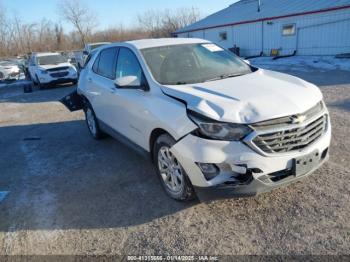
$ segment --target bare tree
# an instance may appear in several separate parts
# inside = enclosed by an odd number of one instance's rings
[[[9,16],[1,4],[0,0],[0,57],[5,57],[32,52],[52,51],[63,50],[73,50],[81,48],[87,41],[122,41],[154,37],[169,37],[176,30],[199,20],[200,16],[198,9],[192,8],[184,8],[173,10],[156,11],[152,10],[146,12],[138,16],[139,25],[132,27],[126,27],[121,24],[109,28],[104,30],[94,31],[96,24],[96,19],[93,13],[78,0],[63,0],[59,2],[61,16],[73,25],[75,30],[71,32],[65,32],[60,23],[56,23],[46,19],[29,23],[23,22],[17,15]]]
[[[56,24],[55,25],[55,30],[54,28],[55,32],[56,44],[56,49],[59,50],[63,49],[64,35],[62,25]]]
[[[79,35],[81,42],[84,46],[92,32],[94,28],[95,29],[97,25],[97,18],[90,9],[86,6],[84,6],[80,0],[63,0],[58,2],[58,7],[59,13],[64,20],[72,24]]]
[[[1,1],[0,3],[0,56],[4,56],[7,50],[8,46],[7,47],[8,30],[7,19],[6,15],[5,10],[1,4]]]
[[[198,9],[193,7],[191,8],[181,8],[173,10],[166,9],[162,11],[150,10],[140,15],[138,15],[138,19],[140,27],[149,33],[151,37],[156,37],[154,38],[163,37],[168,37],[172,35],[175,31],[181,28],[191,24],[199,20],[201,15]]]

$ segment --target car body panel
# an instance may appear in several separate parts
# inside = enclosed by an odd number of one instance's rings
[[[304,112],[306,108],[310,108],[322,100],[322,95],[318,88],[313,85],[295,77],[288,75],[267,70],[260,69],[255,72],[242,76],[209,82],[203,83],[185,85],[169,86],[164,86],[163,89],[165,93],[186,101],[188,108],[218,121],[248,124],[285,116],[292,115]]]

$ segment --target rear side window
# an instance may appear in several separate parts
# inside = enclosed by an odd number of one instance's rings
[[[98,74],[98,69],[100,57],[100,56],[99,54],[97,58],[96,58],[92,68],[95,73]],[[88,58],[90,60],[91,59],[91,55],[90,54]],[[87,61],[86,64],[88,63],[88,59]],[[89,58],[90,56],[90,59]]]
[[[116,70],[116,58],[118,49],[116,48],[107,48],[109,49],[102,50],[100,53],[99,57],[97,58],[93,67],[93,70],[98,74],[107,78],[114,79],[116,78],[115,74]],[[98,63],[98,68],[96,64],[96,63]]]

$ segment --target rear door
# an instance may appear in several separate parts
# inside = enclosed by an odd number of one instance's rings
[[[111,107],[110,102],[110,97],[113,92],[115,92],[115,87],[114,82],[116,75],[116,62],[118,51],[118,47],[112,47],[103,49],[95,60],[91,72],[87,76],[88,93],[90,97],[89,101],[91,102],[96,115],[99,120],[107,124],[111,123],[110,122],[111,112],[109,111]]]

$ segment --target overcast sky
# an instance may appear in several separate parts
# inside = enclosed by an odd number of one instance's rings
[[[137,15],[151,9],[158,10],[167,9],[175,9],[181,7],[197,7],[203,15],[209,15],[224,8],[237,1],[238,0],[218,0],[216,1],[210,0],[131,0],[80,0],[84,2],[95,12],[99,19],[99,29],[107,28],[111,26],[119,25],[121,23],[126,26],[130,26],[137,23]],[[11,15],[16,14],[25,22],[37,22],[44,18],[50,19],[55,22],[60,20],[60,19],[57,13],[57,0],[0,0],[1,6],[5,7],[7,14]],[[71,30],[70,26],[62,22],[62,24],[66,29]]]

